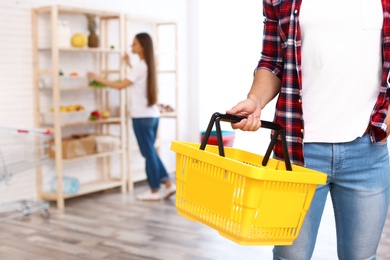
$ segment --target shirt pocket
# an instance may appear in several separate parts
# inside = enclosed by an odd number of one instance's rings
[[[382,29],[383,21],[383,12],[381,0],[360,0],[361,2],[361,28],[364,30],[380,30]]]

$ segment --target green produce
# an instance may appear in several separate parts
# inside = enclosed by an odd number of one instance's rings
[[[107,86],[97,81],[93,80],[91,81],[90,81],[89,85],[96,88],[103,88],[107,87]]]
[[[89,120],[93,120],[91,121],[97,120],[101,118],[101,113],[97,110],[93,110],[95,111],[92,111],[90,115]]]

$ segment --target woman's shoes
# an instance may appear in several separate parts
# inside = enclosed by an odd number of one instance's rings
[[[163,195],[161,194],[162,192],[160,191],[154,193],[150,190],[148,190],[136,196],[136,197],[138,200],[149,201],[158,201],[162,199],[167,199],[174,194],[175,194],[176,190],[176,186],[173,182],[170,187],[165,189],[163,192]]]
[[[170,187],[165,189],[165,192],[163,197],[164,199],[168,199],[171,195],[175,194],[176,190],[176,186],[173,182]]]
[[[156,192],[154,193],[150,190],[148,190],[144,192],[136,196],[136,197],[138,200],[149,201],[158,201],[162,199],[160,192]]]

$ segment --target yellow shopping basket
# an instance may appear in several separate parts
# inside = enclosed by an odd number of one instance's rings
[[[275,133],[264,156],[228,147],[223,147],[220,121],[237,122],[243,118],[230,115],[215,113],[211,118],[210,122],[201,145],[194,143],[173,141],[170,149],[176,152],[176,180],[177,184],[176,203],[178,214],[193,221],[198,221],[217,230],[219,234],[241,245],[291,245],[298,235],[305,216],[313,197],[317,184],[324,184],[326,180],[325,174],[306,168],[290,164],[284,132],[281,126],[272,122],[262,121],[262,127],[273,129]],[[277,137],[281,137],[284,152],[285,162],[269,158]],[[217,132],[218,146],[205,145],[215,122]]]

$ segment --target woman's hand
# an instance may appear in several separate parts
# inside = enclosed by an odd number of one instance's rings
[[[123,57],[123,59],[127,65],[131,67],[130,58],[128,54],[126,53]]]
[[[93,80],[98,82],[108,87],[116,89],[120,89],[119,90],[127,87],[133,84],[134,83],[126,79],[118,81],[112,81],[102,78],[98,76],[94,73],[92,72],[88,72],[87,75],[90,81]]]
[[[91,72],[88,72],[87,75],[88,78],[92,80],[97,80],[98,78],[98,77],[95,73]]]
[[[251,98],[246,99],[240,102],[235,106],[229,110],[226,111],[227,114],[231,114],[239,116],[246,117],[246,118],[237,123],[232,123],[232,128],[235,129],[240,129],[244,131],[254,131],[258,130],[261,126],[260,116],[261,112],[261,108],[258,102]]]

